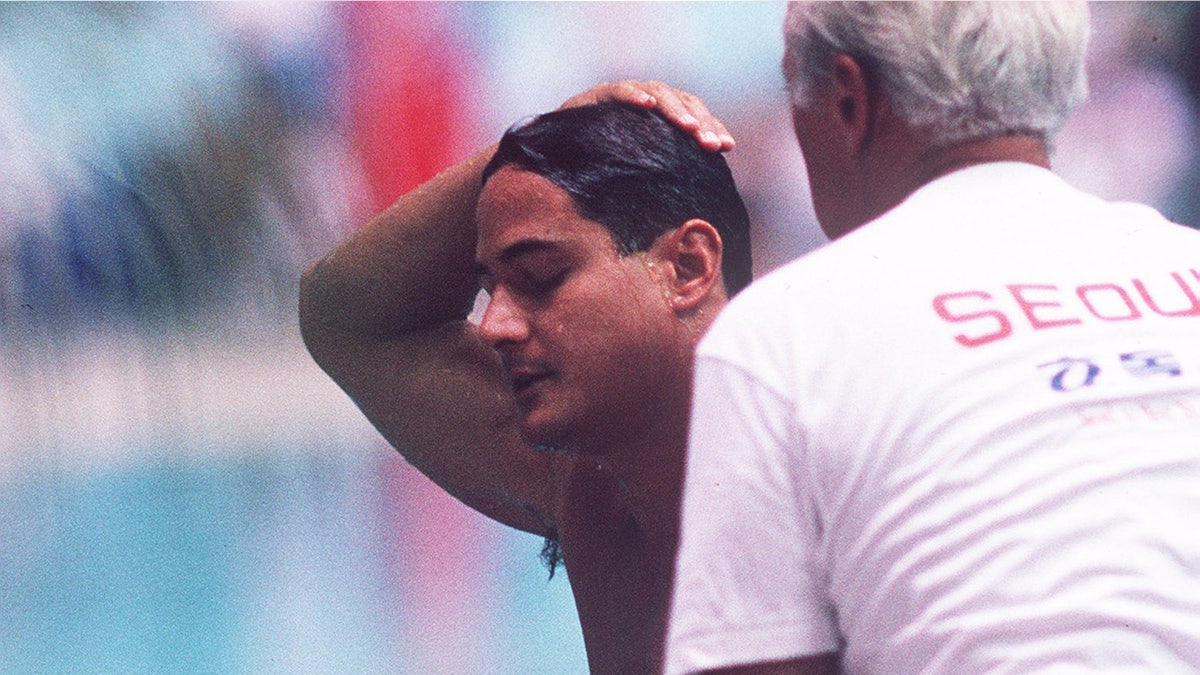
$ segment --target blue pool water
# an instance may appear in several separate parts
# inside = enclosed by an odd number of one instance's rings
[[[168,460],[85,472],[39,470],[0,481],[0,673],[244,673],[285,672],[494,673],[586,673],[582,644],[567,581],[561,573],[550,581],[537,558],[538,539],[488,522],[440,493],[390,453],[365,451],[318,455],[249,452],[203,463]]]

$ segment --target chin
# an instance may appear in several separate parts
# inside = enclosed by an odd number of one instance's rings
[[[525,442],[536,450],[570,453],[576,452],[576,445],[572,440],[566,424],[560,421],[537,419],[537,414],[527,414],[522,417],[520,428],[520,433]]]

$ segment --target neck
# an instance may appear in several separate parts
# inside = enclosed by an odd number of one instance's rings
[[[913,176],[917,183],[913,190],[939,177],[969,166],[997,162],[1023,162],[1049,169],[1049,160],[1045,145],[1041,138],[1023,133],[966,142],[945,148],[932,149],[916,157]]]
[[[680,369],[680,377],[675,381],[663,383],[661,405],[657,407],[658,421],[639,439],[608,454],[613,471],[627,483],[633,515],[651,536],[673,544],[678,528],[678,513],[690,410],[691,368]],[[690,351],[686,363],[691,364]]]
[[[716,314],[716,310],[706,313],[705,318],[685,321],[670,353],[661,356],[674,365],[659,370],[655,400],[645,407],[643,419],[631,420],[624,430],[604,446],[580,453],[580,458],[588,457],[603,464],[626,489],[632,514],[649,535],[672,545],[678,528],[678,512],[690,411],[694,349],[703,330],[693,330],[693,324],[703,322],[706,326]]]
[[[958,170],[980,164],[999,162],[1023,162],[1049,169],[1049,160],[1045,145],[1041,137],[1025,134],[1014,134],[1005,136],[969,141],[945,147],[932,147],[911,136],[898,152],[894,148],[887,156],[878,156],[873,153],[865,153],[863,159],[863,175],[864,216],[856,226],[874,219],[897,205],[918,189],[938,178]]]

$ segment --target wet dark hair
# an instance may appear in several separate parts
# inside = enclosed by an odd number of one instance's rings
[[[659,113],[617,103],[604,103],[546,113],[506,131],[495,154],[483,171],[484,183],[499,169],[510,165],[542,176],[569,193],[582,216],[605,226],[611,233],[622,256],[647,249],[660,235],[696,217],[713,225],[723,241],[722,275],[727,293],[731,296],[751,281],[751,258],[748,215],[723,155],[702,149],[691,136],[665,120]]]
[[[553,580],[557,567],[563,564],[563,558],[561,550],[561,545],[557,530],[554,530],[552,534],[545,537],[540,555],[540,559],[547,569],[549,576],[549,580]]]

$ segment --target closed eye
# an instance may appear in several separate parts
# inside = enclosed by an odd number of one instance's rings
[[[540,239],[525,239],[511,244],[498,254],[492,263],[476,262],[476,275],[481,287],[491,294],[496,286],[507,286],[511,292],[536,300],[543,300],[567,280],[575,267],[574,257],[557,242]]]
[[[523,286],[530,295],[542,296],[552,292],[562,285],[570,273],[570,268],[564,268],[558,271],[547,273],[541,270],[525,274]]]

